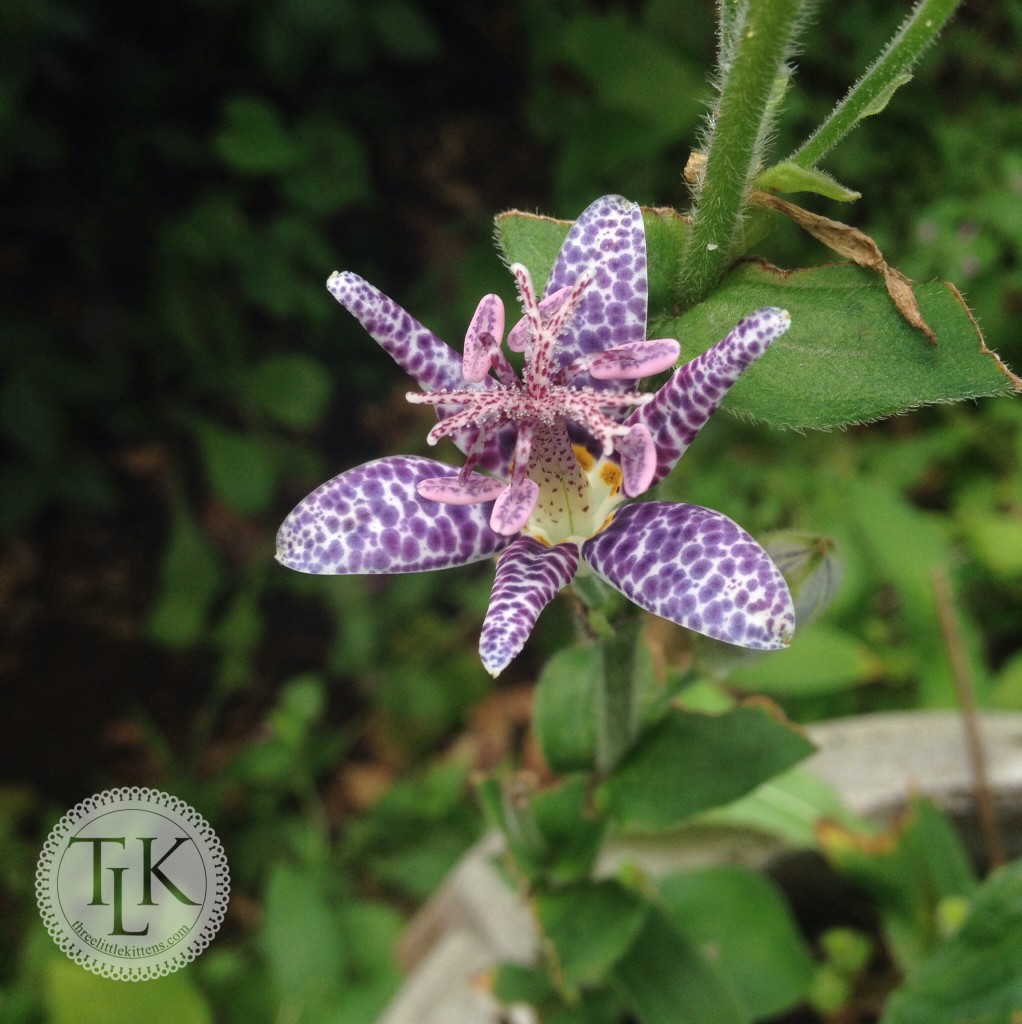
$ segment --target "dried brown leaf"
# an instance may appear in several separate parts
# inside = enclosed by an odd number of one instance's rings
[[[762,191],[755,191],[752,197],[755,204],[781,213],[834,252],[855,263],[882,276],[889,294],[900,314],[913,327],[923,333],[930,345],[937,345],[936,335],[922,316],[910,279],[887,263],[875,241],[863,232],[849,225],[815,214],[776,196]]]

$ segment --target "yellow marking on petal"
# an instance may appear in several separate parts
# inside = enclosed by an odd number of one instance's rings
[[[612,495],[618,494],[621,488],[623,479],[620,467],[612,463],[604,463],[600,470],[600,480],[609,488]]]
[[[595,463],[594,457],[583,445],[573,444],[572,447],[574,454],[582,469],[586,473],[590,472]]]
[[[616,513],[610,514],[593,536],[595,536],[605,531],[611,524],[615,520]]]

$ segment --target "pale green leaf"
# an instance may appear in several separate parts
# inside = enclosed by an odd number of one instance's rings
[[[344,975],[345,955],[340,921],[326,899],[325,880],[317,870],[279,862],[273,869],[266,886],[263,921],[260,937],[262,949],[279,992],[283,997],[316,1003],[338,991]]]
[[[861,197],[861,193],[843,186],[832,175],[817,168],[805,168],[789,161],[774,165],[760,174],[755,181],[755,187],[765,190],[785,194],[805,192],[820,195],[826,198],[842,202],[853,202]]]
[[[573,647],[557,652],[544,667],[535,694],[533,720],[544,756],[553,771],[560,773],[593,769],[596,748],[596,720],[594,714],[596,691],[603,668],[600,650],[594,645]]]
[[[138,1024],[143,1021],[147,1024],[212,1024],[213,1014],[186,969],[164,977],[140,982],[115,981],[95,975],[67,959],[55,958],[46,964],[44,994],[49,1013],[48,1024]]]
[[[865,644],[837,628],[825,623],[817,623],[808,628],[798,630],[790,647],[749,664],[739,664],[729,676],[729,681],[741,690],[788,698],[826,694],[861,685],[879,677],[883,669],[882,663]]]

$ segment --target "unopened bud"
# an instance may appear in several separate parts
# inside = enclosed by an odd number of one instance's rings
[[[831,538],[795,531],[781,531],[768,535],[763,546],[783,575],[790,589],[795,607],[796,622],[800,628],[819,616],[833,600],[841,583],[842,571],[836,552],[835,542]]]

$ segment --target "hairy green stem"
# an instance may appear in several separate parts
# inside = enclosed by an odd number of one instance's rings
[[[806,142],[789,157],[789,161],[805,168],[811,168],[864,118],[883,110],[895,90],[908,79],[909,71],[926,48],[933,42],[962,0],[921,0],[874,63]]]
[[[731,19],[721,32],[722,51],[719,60],[720,95],[706,151],[706,164],[697,198],[688,243],[682,258],[679,280],[680,300],[686,308],[702,300],[714,287],[733,258],[742,233],[742,224],[752,176],[762,156],[762,147],[770,128],[777,86],[793,41],[806,0],[747,0],[738,10],[727,0],[722,0],[720,14]]]
[[[612,638],[601,641],[602,657],[602,672],[597,684],[596,745],[595,758],[597,771],[605,775],[613,769],[634,741],[638,726],[639,699],[636,692],[637,676],[635,669],[636,649],[639,633],[639,622],[633,619],[618,627]]]

